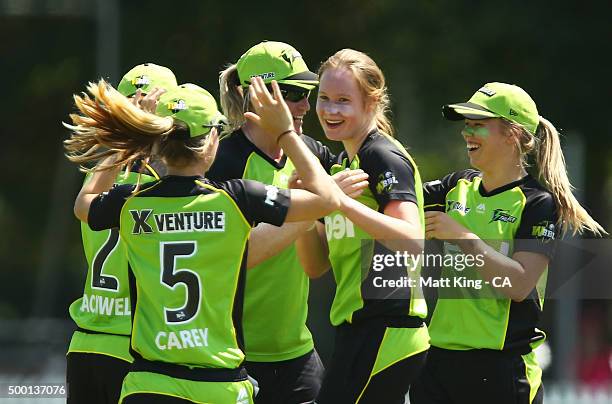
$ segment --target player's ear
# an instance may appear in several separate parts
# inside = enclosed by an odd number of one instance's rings
[[[377,110],[379,99],[378,101],[378,97],[371,96],[367,96],[365,97],[364,98],[364,106],[365,110],[368,115],[375,116]]]

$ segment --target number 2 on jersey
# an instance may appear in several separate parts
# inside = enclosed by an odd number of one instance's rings
[[[120,239],[118,229],[114,228],[109,231],[109,236],[107,240],[97,253],[93,260],[92,269],[91,288],[96,289],[109,290],[117,292],[119,289],[119,283],[116,277],[108,275],[103,275],[102,272],[107,259],[117,246]]]
[[[176,270],[177,262],[177,258],[182,257],[190,257],[194,255],[197,249],[196,241],[183,241],[179,242],[160,242],[161,254],[161,282],[170,289],[174,290],[178,284],[184,284],[186,288],[186,300],[184,305],[179,308],[172,308],[164,307],[165,319],[167,323],[185,323],[191,320],[198,312],[200,307],[201,283],[200,279],[197,273],[185,268]]]

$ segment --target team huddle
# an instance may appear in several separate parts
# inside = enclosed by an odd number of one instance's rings
[[[547,338],[536,326],[541,313],[548,265],[554,254],[554,237],[570,232],[606,233],[572,195],[556,128],[539,114],[532,98],[517,85],[487,82],[466,102],[443,105],[445,119],[466,122],[461,132],[472,168],[454,172],[438,180],[422,182],[416,161],[395,138],[384,74],[367,54],[350,49],[341,49],[322,63],[317,73],[310,71],[300,52],[286,43],[265,41],[252,47],[220,73],[220,109],[210,92],[192,83],[178,84],[172,70],[150,63],[136,66],[124,75],[116,89],[104,80],[88,84],[87,93],[73,96],[78,113],[70,114],[70,138],[64,141],[67,158],[88,172],[73,209],[79,219],[88,269],[83,295],[69,307],[76,326],[67,355],[68,403],[320,403],[404,403],[408,394],[412,404],[473,403],[543,403],[543,387],[534,349]],[[397,282],[422,275],[421,263],[393,265],[394,279],[381,281],[382,256],[422,256],[427,243],[435,243],[452,257],[460,253],[480,257],[477,280],[486,284],[502,278],[510,285],[493,297],[440,293],[430,320],[421,282]],[[307,326],[309,279],[319,277],[331,269],[337,286],[329,317],[335,329],[333,357],[323,365]],[[311,92],[316,92],[316,113],[327,140],[343,144],[339,155],[301,131]],[[442,264],[441,273],[452,277],[453,265]],[[533,176],[526,171],[531,155],[537,172]]]

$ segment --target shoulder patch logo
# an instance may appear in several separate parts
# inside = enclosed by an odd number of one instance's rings
[[[555,236],[555,224],[549,221],[541,221],[536,225],[532,227],[531,235],[537,239],[540,239],[546,241],[554,240]]]
[[[277,200],[279,189],[276,187],[271,185],[267,185],[265,186],[266,192],[266,198],[264,202],[266,204],[272,206],[274,206],[276,200]]]
[[[378,176],[378,181],[376,187],[376,191],[380,194],[384,192],[388,192],[392,189],[394,184],[398,184],[399,183],[393,172],[387,170],[386,172]]]
[[[489,223],[493,222],[498,221],[506,223],[515,223],[517,219],[517,218],[513,216],[508,213],[508,210],[502,209],[495,209],[493,213],[493,216]]]

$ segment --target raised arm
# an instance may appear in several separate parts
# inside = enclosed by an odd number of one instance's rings
[[[304,259],[301,259],[303,267],[308,276],[315,278],[321,275],[330,268],[327,258],[327,248],[325,240],[323,226],[318,223],[320,237],[314,238],[317,233],[315,223],[311,221],[287,223],[280,227],[262,223],[255,227],[251,234],[249,244],[249,252],[247,264],[248,268],[257,265],[281,251],[298,239],[298,247],[304,243],[309,246],[305,251],[312,247],[312,253],[304,254]],[[344,193],[353,198],[359,196],[368,185],[367,179],[368,175],[361,170],[347,170],[335,174],[332,178]],[[290,188],[294,189],[304,186],[295,173],[289,180]],[[307,233],[306,229],[313,230]]]
[[[330,269],[331,265],[329,258],[329,251],[326,238],[325,226],[317,221],[296,241],[296,245],[300,262],[306,274],[313,279],[320,277]],[[351,198],[358,198],[368,186],[368,174],[359,169],[357,170],[346,170],[336,173],[332,177],[336,183],[344,193]]]
[[[284,151],[294,164],[305,190],[291,190],[291,205],[285,221],[297,221],[312,220],[322,217],[341,206],[344,195],[332,179],[321,166],[319,161],[310,151],[294,130],[291,114],[281,95],[278,85],[275,81],[272,82],[273,94],[269,93],[261,79],[256,77],[249,88],[249,92],[255,112],[245,112],[245,117],[263,129],[267,133],[273,134]]]
[[[113,162],[115,158],[114,156],[108,157],[99,164],[99,168],[94,172],[90,180],[84,183],[75,201],[74,210],[75,216],[80,220],[87,223],[91,202],[101,193],[108,191],[112,186],[121,170],[121,168],[117,167],[105,169],[104,167]]]
[[[259,223],[252,231],[249,240],[249,247],[247,261],[247,268],[251,268],[274,256],[289,246],[297,239],[311,226],[312,222],[296,222],[292,223],[286,223],[279,227],[266,223]]]

